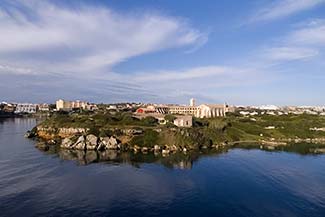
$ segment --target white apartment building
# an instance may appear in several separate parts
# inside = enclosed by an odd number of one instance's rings
[[[37,106],[39,105],[35,104],[24,103],[21,103],[17,104],[15,111],[15,113],[36,113],[37,109]]]
[[[45,103],[42,103],[44,104],[40,104],[38,107],[39,112],[40,111],[47,112],[50,110],[49,105]]]

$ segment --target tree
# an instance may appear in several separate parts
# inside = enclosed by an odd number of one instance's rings
[[[173,123],[176,118],[174,115],[168,114],[164,117],[167,122]]]
[[[143,120],[142,118],[142,121],[146,126],[153,126],[158,124],[158,120],[155,118],[151,116],[147,116],[149,117],[145,117]]]

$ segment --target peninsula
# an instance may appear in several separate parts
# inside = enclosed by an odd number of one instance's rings
[[[61,101],[56,106],[60,108],[26,134],[26,137],[39,139],[38,147],[44,149],[54,145],[64,149],[89,150],[109,150],[128,151],[145,153],[154,152],[165,155],[173,153],[234,147],[242,145],[256,146],[272,150],[281,147],[298,143],[309,143],[313,153],[321,153],[325,151],[322,147],[325,142],[325,116],[316,114],[300,113],[286,113],[277,111],[277,116],[275,112],[257,110],[251,111],[243,111],[239,109],[234,109],[226,105],[201,105],[197,107],[191,99],[191,105],[187,106],[158,106],[150,105],[146,107],[137,106],[126,109],[118,109],[118,106],[107,106],[99,105],[94,109],[64,109],[65,104]],[[213,113],[207,108],[215,109]],[[314,144],[318,144],[317,148],[313,148]]]

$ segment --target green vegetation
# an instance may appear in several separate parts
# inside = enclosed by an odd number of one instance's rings
[[[325,117],[321,116],[302,114],[304,115],[294,115],[272,116],[268,115],[258,116],[253,118],[241,117],[228,117],[225,119],[232,127],[226,127],[227,134],[234,135],[236,134],[239,135],[240,139],[254,139],[262,137],[269,138],[279,139],[294,138],[298,137],[303,139],[310,138],[318,138],[325,137],[325,132],[321,131],[313,131],[309,128],[320,128],[325,127]],[[274,127],[274,129],[265,129],[270,126]]]
[[[148,130],[146,130],[143,135],[141,135],[133,137],[133,138],[130,143],[132,144],[130,145],[135,145],[148,147],[152,147],[157,144],[158,144],[159,140],[159,136],[158,132],[154,131],[150,129]]]
[[[268,140],[272,139],[276,140],[301,138],[302,139],[325,138],[325,132],[321,131],[313,131],[309,128],[320,128],[325,127],[325,117],[321,116],[302,114],[304,115],[292,115],[274,116],[268,115],[256,116],[252,118],[233,115],[229,115],[225,117],[206,119],[193,118],[193,128],[177,128],[171,123],[175,117],[171,115],[166,115],[169,124],[163,125],[159,125],[158,121],[153,117],[147,117],[140,120],[132,116],[132,113],[126,112],[120,112],[113,115],[108,113],[99,112],[97,113],[79,113],[74,114],[58,113],[44,121],[41,125],[47,127],[52,127],[57,128],[61,127],[88,128],[90,133],[100,136],[120,136],[123,134],[121,130],[126,129],[139,129],[144,133],[132,137],[130,142],[134,145],[152,147],[156,144],[160,145],[173,144],[180,147],[185,147],[189,145],[198,146],[209,146],[226,142]]]
[[[176,118],[174,115],[168,114],[165,116],[165,120],[168,122],[173,123]]]
[[[126,112],[120,112],[113,115],[109,113],[85,113],[87,112],[69,114],[62,112],[54,114],[49,118],[42,123],[43,126],[56,127],[56,128],[61,127],[72,127],[89,128],[93,127],[98,128],[102,128],[114,126],[135,126],[152,127],[158,125],[158,121],[154,118],[149,116],[140,120],[132,116],[132,113]]]

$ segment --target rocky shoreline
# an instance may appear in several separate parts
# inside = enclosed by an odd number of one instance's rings
[[[167,155],[173,153],[181,152],[185,153],[194,150],[200,150],[230,148],[239,144],[260,144],[261,149],[274,150],[280,147],[284,147],[296,143],[302,143],[325,144],[325,138],[309,138],[305,139],[299,138],[273,139],[275,138],[248,141],[224,142],[218,144],[202,145],[180,145],[172,144],[158,145],[158,144],[147,146],[136,144],[130,144],[130,140],[135,136],[144,132],[140,129],[114,129],[119,131],[119,136],[112,135],[110,136],[97,136],[89,132],[89,128],[56,128],[38,126],[25,134],[25,138],[35,138],[40,141],[37,144],[38,148],[45,150],[51,146],[55,146],[63,149],[88,151],[86,150],[97,151],[113,150],[120,151],[131,151],[135,153],[141,152],[145,154],[149,152],[160,153],[163,155]],[[325,153],[324,148],[315,148],[314,153]]]
[[[158,145],[158,144],[147,146],[136,144],[131,145],[130,141],[135,135],[139,135],[144,132],[139,129],[119,129],[120,136],[108,136],[102,137],[89,133],[88,134],[89,129],[79,128],[66,128],[36,127],[25,134],[25,138],[33,138],[38,140],[37,147],[44,150],[49,149],[50,146],[56,146],[62,149],[88,151],[86,150],[97,151],[113,150],[122,151],[131,151],[135,153],[139,152],[145,154],[151,152],[156,153],[160,153],[163,155],[167,155],[171,153],[181,152],[185,153],[192,150],[197,150],[213,148],[214,149],[219,149],[226,146],[227,142],[216,145],[211,144],[210,146],[204,145],[199,146],[191,145],[181,146],[173,144]],[[157,128],[156,131],[161,132]]]

